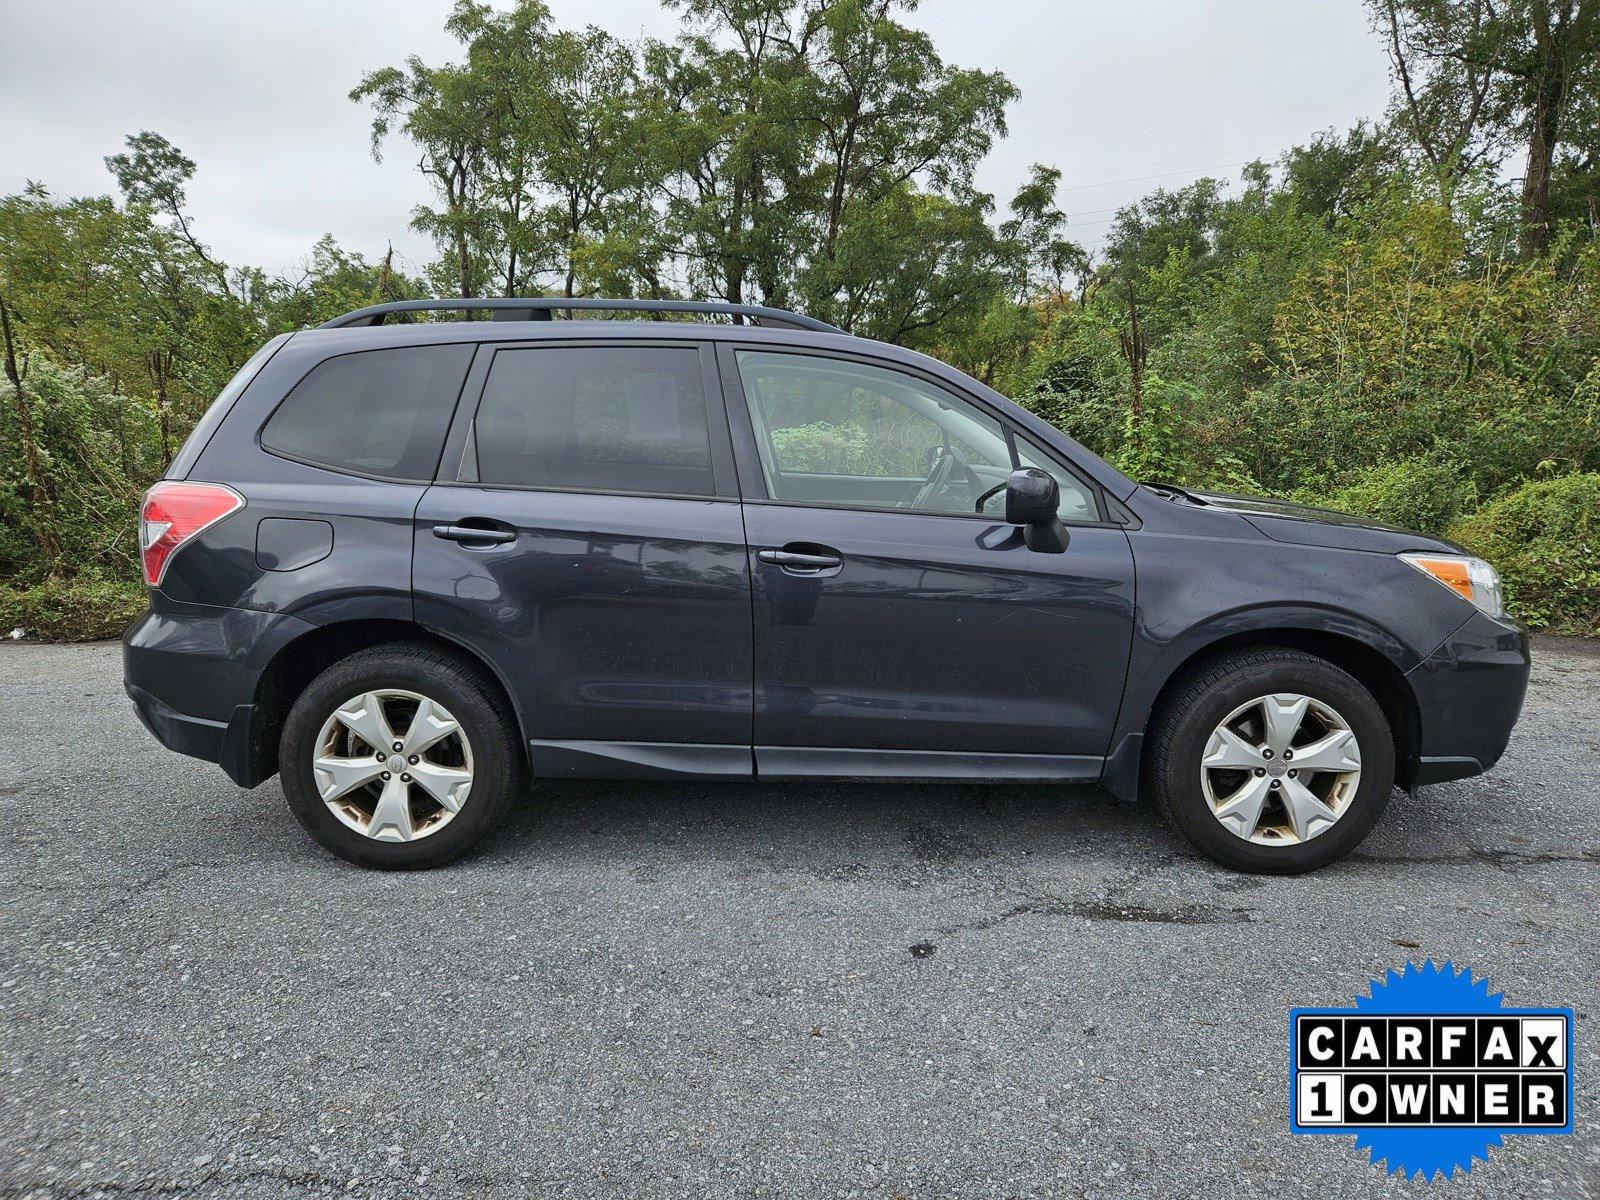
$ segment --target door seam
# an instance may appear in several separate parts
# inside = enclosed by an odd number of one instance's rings
[[[757,642],[754,602],[755,573],[751,558],[753,551],[746,518],[743,480],[738,469],[738,453],[734,443],[733,423],[730,411],[732,401],[724,374],[720,347],[713,345],[711,356],[720,395],[722,413],[727,431],[729,448],[734,458],[734,477],[745,553],[743,559],[746,577],[747,605],[750,634],[750,698],[748,732],[751,778],[759,778],[759,767],[755,748]]]

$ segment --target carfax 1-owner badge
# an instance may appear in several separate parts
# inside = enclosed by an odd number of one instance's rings
[[[1290,1125],[1295,1134],[1356,1134],[1356,1145],[1387,1170],[1429,1179],[1468,1169],[1506,1134],[1570,1133],[1573,1126],[1573,1014],[1570,1009],[1513,1007],[1468,970],[1431,962],[1390,971],[1349,1009],[1295,1009],[1290,1016]]]

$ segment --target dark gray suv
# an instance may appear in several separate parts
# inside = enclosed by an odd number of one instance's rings
[[[225,389],[143,504],[141,542],[151,610],[125,634],[126,686],[148,728],[169,748],[216,762],[245,788],[279,774],[293,812],[323,847],[370,867],[441,864],[479,841],[531,777],[949,780],[1100,784],[1125,801],[1148,795],[1207,856],[1240,870],[1292,873],[1340,859],[1374,827],[1393,789],[1482,773],[1499,759],[1522,704],[1529,668],[1526,633],[1506,618],[1494,569],[1437,538],[1289,505],[1135,483],[1032,414],[942,363],[775,309],[691,302],[479,300],[382,304],[268,343]],[[495,319],[384,323],[392,313],[489,310]],[[654,320],[551,320],[588,309],[645,310]],[[660,319],[668,312],[733,315],[735,324]]]

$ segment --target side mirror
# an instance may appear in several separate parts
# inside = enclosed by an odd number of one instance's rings
[[[1048,522],[1056,517],[1059,504],[1059,486],[1056,480],[1045,471],[1035,468],[1019,468],[1009,475],[1005,486],[1006,521],[1013,525],[1028,526]]]
[[[1038,468],[1025,467],[1011,472],[1005,486],[1006,522],[1022,527],[1028,549],[1046,553],[1063,553],[1067,546],[1068,534],[1058,517],[1060,499],[1058,482],[1052,475]]]

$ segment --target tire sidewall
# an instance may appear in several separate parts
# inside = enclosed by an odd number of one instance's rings
[[[456,858],[478,841],[503,811],[515,778],[510,764],[516,747],[504,747],[503,719],[475,682],[460,672],[431,669],[407,663],[403,652],[374,659],[337,664],[311,683],[293,705],[280,737],[280,774],[286,798],[294,815],[320,845],[342,858],[365,866],[392,869],[423,868]],[[473,753],[473,782],[465,805],[443,828],[425,837],[405,843],[374,841],[346,825],[330,810],[318,792],[311,765],[321,728],[339,706],[365,691],[396,689],[416,692],[443,705],[461,726]]]
[[[1381,817],[1392,789],[1395,769],[1393,737],[1385,715],[1369,691],[1344,671],[1309,657],[1303,662],[1291,661],[1229,674],[1205,690],[1184,712],[1175,715],[1178,724],[1168,761],[1157,764],[1159,790],[1167,816],[1203,853],[1234,868],[1257,873],[1299,873],[1345,858],[1371,831]],[[1212,731],[1239,705],[1268,694],[1296,692],[1332,706],[1349,724],[1361,750],[1362,776],[1348,811],[1333,826],[1305,843],[1275,847],[1249,842],[1228,831],[1213,815],[1200,786],[1200,764]]]

